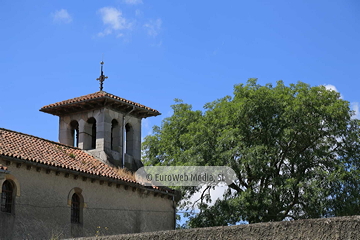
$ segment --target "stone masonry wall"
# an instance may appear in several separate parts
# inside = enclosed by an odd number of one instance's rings
[[[225,227],[204,228],[180,230],[164,231],[136,234],[129,234],[113,236],[103,236],[87,238],[77,238],[76,240],[144,240],[153,239],[162,240],[169,239],[173,240],[196,239],[222,239],[261,240],[351,240],[360,239],[360,216],[353,216],[349,217],[344,217],[290,221],[252,224],[248,225],[241,225]]]
[[[79,124],[79,143],[78,147],[87,151],[92,155],[107,164],[110,159],[113,164],[118,166],[122,166],[123,130],[123,119],[124,113],[118,112],[108,108],[103,108],[90,111],[80,112],[59,117],[59,142],[68,145],[73,145],[74,141],[74,136],[72,136],[70,123],[74,120]],[[128,143],[127,149],[131,151],[131,155],[134,159],[141,160],[141,118],[134,117],[130,114],[125,116],[125,122],[131,126],[132,132],[131,130],[132,135],[131,139]],[[96,121],[96,149],[91,149],[91,125],[86,122],[93,117]],[[118,124],[116,136],[112,136],[111,132],[112,120],[116,120]],[[112,137],[117,144],[111,150],[111,141]]]
[[[77,236],[94,236],[98,230],[104,231],[108,234],[134,233],[174,229],[174,202],[166,196],[152,192],[144,192],[137,188],[129,187],[125,185],[108,184],[108,182],[96,179],[84,179],[80,176],[60,172],[50,171],[34,166],[30,168],[25,164],[18,165],[12,161],[8,167],[10,174],[6,174],[6,179],[13,181],[16,187],[15,206],[14,214],[0,212],[0,240],[35,239],[49,239],[56,236],[63,238],[69,238]],[[84,200],[83,215],[83,224],[79,229],[71,223],[71,199],[74,189],[79,189]],[[4,161],[0,158],[0,164],[6,165]],[[0,179],[0,187],[5,180],[5,179]]]

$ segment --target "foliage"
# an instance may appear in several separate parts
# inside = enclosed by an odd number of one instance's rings
[[[227,96],[205,105],[205,111],[192,110],[192,106],[179,100],[173,105],[173,115],[163,120],[161,127],[157,126],[153,127],[153,134],[146,137],[143,146],[144,161],[146,165],[166,166],[171,165],[220,166],[229,166],[236,172],[238,180],[230,185],[222,200],[218,200],[210,206],[211,187],[203,192],[200,201],[196,203],[201,212],[190,216],[189,227],[229,225],[244,221],[252,223],[356,214],[360,213],[359,192],[359,121],[352,118],[353,113],[349,107],[349,102],[341,99],[339,93],[327,89],[323,86],[312,87],[302,82],[285,86],[282,81],[278,81],[275,87],[269,84],[262,86],[258,84],[256,79],[249,79],[246,85],[242,84],[234,86],[234,96]],[[188,201],[193,194],[200,191],[200,187],[183,187],[183,207],[192,207]]]

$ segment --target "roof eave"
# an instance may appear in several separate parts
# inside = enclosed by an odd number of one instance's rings
[[[70,103],[63,104],[58,106],[44,107],[42,107],[39,111],[51,114],[57,116],[61,116],[65,114],[58,114],[57,112],[62,109],[77,105],[78,104],[88,102],[92,102],[101,99],[105,99],[111,101],[109,102],[114,102],[121,103],[121,104],[129,106],[134,107],[138,110],[144,111],[147,113],[145,117],[144,118],[148,117],[161,115],[160,111],[155,110],[155,111],[147,109],[146,108],[137,106],[133,104],[106,96],[101,96],[103,97],[92,98],[94,99],[88,99]],[[106,107],[106,105],[103,106]]]
[[[2,158],[9,161],[15,161],[13,162],[23,163],[43,168],[61,172],[64,172],[81,176],[96,179],[105,181],[109,181],[120,184],[129,186],[130,187],[135,187],[148,190],[149,191],[156,192],[174,197],[176,198],[178,194],[179,194],[177,190],[170,190],[174,192],[169,192],[166,190],[156,189],[145,186],[142,185],[136,182],[134,182],[130,180],[128,181],[120,179],[102,176],[92,174],[84,172],[80,172],[75,170],[64,168],[57,166],[48,165],[43,163],[26,160],[21,158],[17,158],[0,154],[0,158]],[[10,173],[10,171],[6,170],[2,170],[6,172],[3,173]]]

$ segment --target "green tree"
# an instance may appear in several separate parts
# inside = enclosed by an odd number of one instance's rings
[[[189,227],[229,225],[242,221],[253,223],[291,219],[313,218],[344,215],[360,214],[359,163],[359,142],[360,130],[358,120],[352,118],[353,112],[349,107],[349,102],[341,99],[339,93],[327,89],[323,86],[312,87],[302,82],[285,86],[282,81],[278,81],[275,87],[269,84],[262,86],[258,84],[256,79],[249,79],[246,85],[242,84],[234,86],[234,94],[206,104],[203,111],[194,111],[190,105],[178,100],[172,107],[174,112],[172,116],[163,120],[161,127],[155,126],[153,134],[146,137],[142,147],[145,165],[160,165],[229,166],[236,172],[238,180],[230,185],[223,198],[210,205],[211,188],[206,188],[197,204],[201,212],[190,216]],[[183,207],[190,207],[188,200],[194,193],[200,191],[200,187],[183,187]]]

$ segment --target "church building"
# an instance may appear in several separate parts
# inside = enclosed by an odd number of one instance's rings
[[[83,96],[55,103],[43,107],[39,110],[59,117],[59,143],[0,127],[0,193],[1,197],[0,208],[0,239],[53,239],[86,236],[108,235],[166,230],[175,229],[177,192],[166,187],[144,186],[137,182],[131,173],[142,167],[141,156],[141,119],[161,114],[156,110],[103,91],[103,83],[106,78],[103,73],[101,62],[100,91]]]

